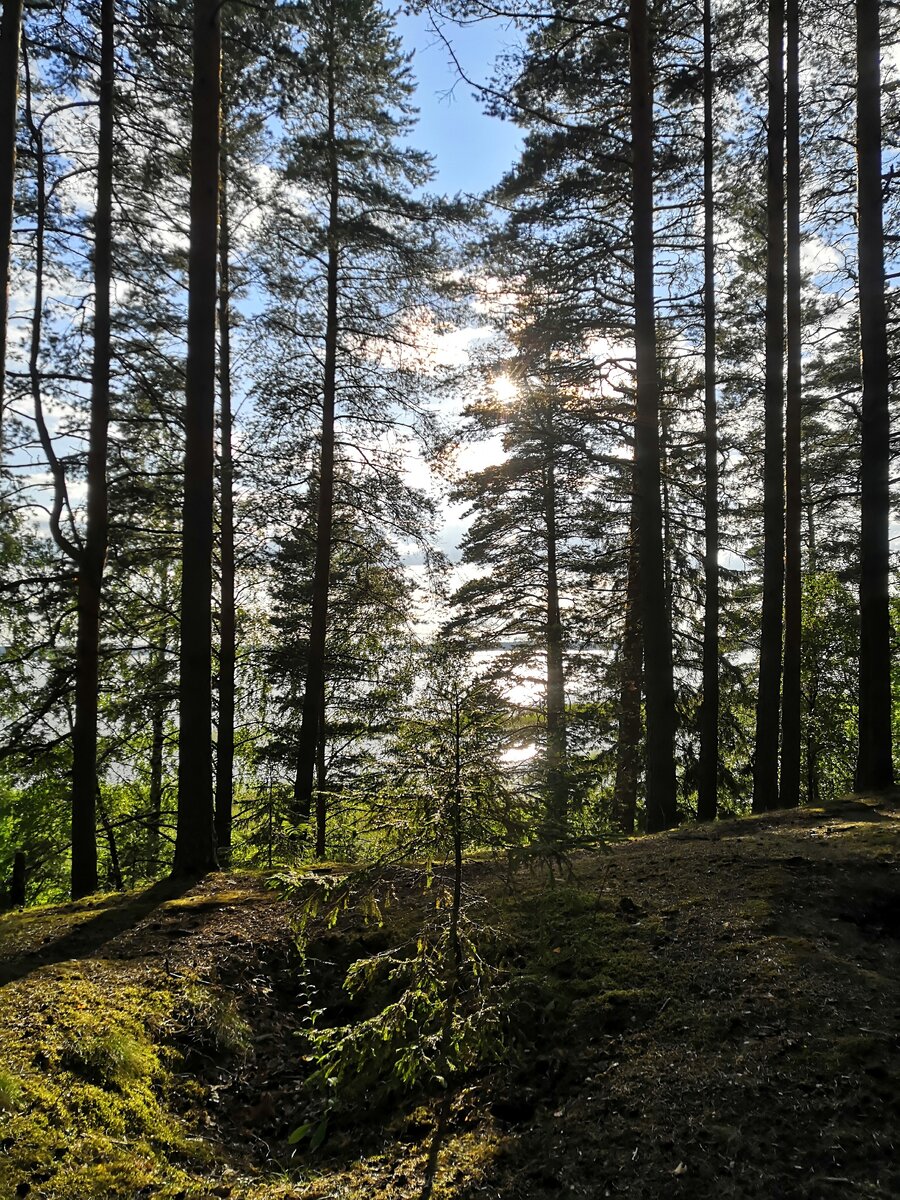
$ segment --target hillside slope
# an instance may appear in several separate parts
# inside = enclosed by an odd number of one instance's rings
[[[371,1088],[335,1109],[320,1148],[288,1142],[310,1102],[309,1012],[319,1008],[319,1027],[364,1020],[396,994],[349,998],[340,986],[346,969],[358,958],[386,953],[434,915],[435,886],[412,869],[396,870],[381,891],[381,920],[350,906],[333,929],[315,921],[302,959],[290,931],[298,909],[249,872],[211,878],[180,896],[163,885],[146,891],[11,915],[0,920],[0,1198],[223,1197],[269,1200],[381,1197],[526,1200],[556,1197],[701,1198],[899,1196],[900,1164],[894,1146],[900,1119],[900,803],[881,797],[848,799],[829,807],[684,829],[528,872],[476,860],[466,865],[467,926],[483,957],[477,1005],[469,1014],[470,1064],[448,1087]]]

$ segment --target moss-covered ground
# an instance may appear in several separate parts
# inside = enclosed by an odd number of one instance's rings
[[[484,973],[466,1018],[473,1048],[465,1071],[408,1090],[353,1088],[316,1149],[289,1136],[310,1114],[310,1013],[324,1028],[361,1021],[396,995],[396,986],[350,998],[341,985],[351,964],[415,942],[443,889],[416,869],[398,869],[381,885],[380,904],[348,907],[333,926],[314,918],[303,957],[294,945],[299,895],[286,899],[258,874],[215,875],[181,895],[168,886],[0,917],[0,1197],[83,1200],[119,1197],[360,1200],[365,1197],[477,1200],[623,1196],[640,1199],[900,1197],[900,802],[880,797],[681,830],[518,871],[479,859],[466,863],[467,928],[484,959]]]

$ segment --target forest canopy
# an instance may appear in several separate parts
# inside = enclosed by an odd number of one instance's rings
[[[438,193],[435,156],[418,135],[416,66],[395,12],[375,0],[173,4],[166,0],[2,0],[0,39],[0,852],[0,888],[9,906],[132,887],[173,872],[190,879],[221,866],[421,858],[568,846],[891,787],[900,683],[895,668],[891,405],[897,347],[898,23],[878,0],[588,4],[494,6],[490,0],[422,0],[416,11],[491,118],[517,127],[521,148],[483,195]],[[453,49],[460,28],[506,31],[490,75],[470,80]]]

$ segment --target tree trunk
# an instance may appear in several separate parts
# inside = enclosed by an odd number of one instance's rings
[[[653,101],[650,34],[646,0],[629,0],[629,28],[631,79],[631,106],[636,373],[637,387],[635,447],[635,472],[639,519],[638,530],[642,607],[647,733],[647,829],[654,832],[678,823],[674,753],[675,720],[671,616],[665,601],[665,574],[662,532],[658,366],[654,294],[653,156]]]
[[[697,814],[699,821],[714,820],[717,814],[719,742],[719,509],[718,427],[716,388],[716,344],[714,162],[714,80],[712,60],[712,19],[711,0],[704,0],[703,29],[704,190],[703,195],[704,232],[704,433],[705,455],[704,484],[704,611],[702,669],[702,697],[699,718],[699,761]]]
[[[889,605],[889,460],[890,456],[889,371],[886,330],[882,188],[880,49],[879,0],[857,0],[857,128],[859,296],[863,383],[862,412],[859,709],[859,749],[855,784],[860,791],[893,786],[891,727],[891,629]]]
[[[669,446],[670,416],[666,402],[661,402],[660,407],[660,470],[662,529],[664,595],[666,608],[669,613],[673,612],[674,584],[671,553],[672,546],[669,471]]]
[[[817,541],[815,523],[814,503],[810,478],[807,471],[804,487],[805,495],[807,534],[807,552],[808,570],[810,575],[815,575],[818,570],[818,564]]]
[[[98,158],[94,259],[95,311],[87,482],[87,520],[78,573],[75,708],[73,739],[71,892],[76,899],[97,890],[96,800],[100,638],[100,611],[102,582],[108,539],[107,451],[110,414],[112,223],[114,44],[114,0],[101,0],[100,17],[101,48],[100,59]]]
[[[557,530],[555,465],[551,455],[545,466],[544,497],[544,512],[546,531],[547,565],[546,622],[546,683],[547,827],[551,841],[565,836],[568,814],[568,788],[566,754],[565,680],[563,650],[563,632],[559,596],[557,557]]]
[[[616,771],[613,800],[613,818],[625,834],[631,835],[635,832],[642,726],[641,711],[643,662],[640,617],[640,579],[637,528],[637,503],[633,495],[631,507],[623,639],[620,654],[620,671]]]
[[[103,802],[101,789],[98,781],[96,787],[96,804],[102,828],[107,841],[110,857],[109,879],[114,890],[124,891],[125,887],[119,854],[114,830]]]
[[[787,0],[786,11],[787,52],[786,99],[786,175],[787,359],[785,445],[785,535],[784,658],[782,692],[781,770],[779,800],[781,808],[797,806],[800,800],[801,768],[802,532],[803,517],[801,456],[802,450],[802,375],[801,233],[800,112],[799,0]]]
[[[166,662],[168,651],[168,632],[167,621],[169,604],[168,571],[164,563],[159,572],[160,586],[158,605],[161,615],[158,637],[155,645],[151,670],[155,689],[151,699],[151,733],[149,799],[149,822],[147,852],[149,873],[153,874],[159,870],[164,770],[165,729],[166,705],[165,696]]]
[[[230,322],[230,235],[227,184],[227,149],[223,140],[220,195],[221,207],[219,246],[220,276],[219,289],[220,465],[220,604],[218,674],[218,729],[216,759],[215,824],[218,851],[226,858],[230,857],[232,832],[235,694],[235,579]]]
[[[164,711],[161,697],[154,697],[151,715],[151,743],[150,766],[149,807],[148,865],[150,874],[155,874],[159,867],[160,832],[162,809],[164,736]]]
[[[185,420],[186,431],[180,653],[178,811],[173,873],[197,877],[216,867],[211,750],[212,705],[211,686],[212,654],[212,576],[216,346],[216,275],[217,257],[221,80],[221,57],[218,0],[194,0],[188,323]]]
[[[777,807],[778,796],[779,727],[784,587],[784,228],[784,0],[769,0],[768,34],[767,225],[767,260],[765,337],[765,432],[763,498],[764,551],[762,612],[753,778],[753,812],[763,812]]]
[[[24,908],[26,901],[27,863],[26,855],[23,850],[15,851],[9,891],[9,904],[11,908]]]
[[[3,0],[0,22],[0,451],[3,446],[3,417],[5,405],[5,374],[12,231],[14,211],[14,194],[16,159],[16,139],[19,63],[23,5],[22,0]]]
[[[24,116],[31,139],[35,163],[34,290],[28,369],[32,404],[39,441],[51,474],[53,498],[49,518],[49,527],[54,543],[74,565],[80,562],[81,550],[75,542],[64,467],[56,453],[44,410],[40,364],[40,355],[43,327],[45,240],[47,225],[48,193],[46,174],[46,157],[42,126],[35,118],[33,107],[33,92],[29,57],[26,51],[23,56],[25,91]],[[70,537],[63,531],[62,523],[64,513],[69,516]]]
[[[326,710],[324,679],[320,698],[319,729],[316,751],[316,829],[315,852],[316,858],[321,860],[325,857],[326,849],[327,821],[326,770]]]
[[[16,157],[16,138],[19,60],[23,6],[22,0],[4,0],[0,20],[0,450],[3,444],[3,416],[5,404],[5,373],[9,294]]]
[[[330,579],[334,486],[335,400],[338,331],[338,218],[339,180],[335,131],[336,127],[334,59],[330,53],[327,68],[328,102],[328,139],[330,159],[330,186],[327,240],[325,351],[316,545],[309,649],[293,803],[295,820],[307,819],[311,810],[316,746],[319,734],[320,695],[325,684],[325,656]]]

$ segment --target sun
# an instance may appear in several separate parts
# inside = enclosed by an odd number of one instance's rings
[[[514,403],[519,398],[519,391],[517,383],[506,374],[502,374],[491,379],[491,387],[495,397],[498,402],[505,405]]]

